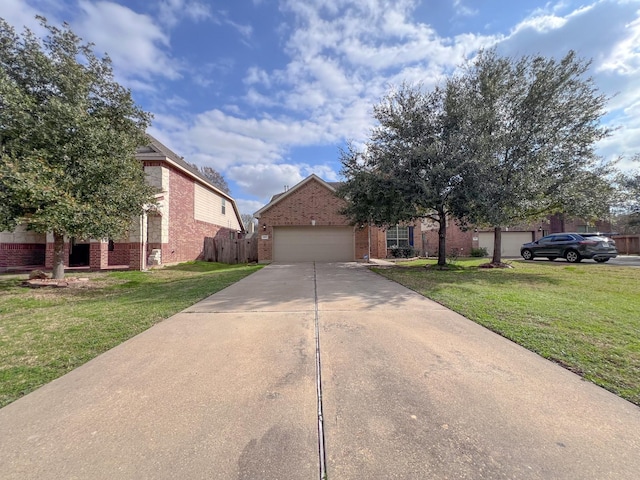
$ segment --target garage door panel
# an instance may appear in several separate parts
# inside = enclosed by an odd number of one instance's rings
[[[516,257],[520,255],[520,248],[523,243],[531,242],[533,238],[533,232],[529,231],[523,232],[506,232],[502,231],[502,250],[501,255],[507,257]],[[493,255],[494,237],[494,232],[481,232],[478,234],[479,246],[481,248],[486,248],[489,255]]]
[[[313,227],[274,227],[273,254],[274,261],[281,262],[301,262],[308,261],[331,262],[354,261],[354,234],[353,227],[326,227],[317,226]]]

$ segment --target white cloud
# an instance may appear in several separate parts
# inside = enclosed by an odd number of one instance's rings
[[[165,25],[172,28],[184,18],[188,19],[195,22],[206,20],[214,17],[210,7],[205,3],[193,0],[161,0],[158,5],[158,13],[160,21]]]
[[[462,0],[454,0],[454,7],[456,15],[463,16],[475,16],[479,13],[478,9],[474,9],[463,4]]]
[[[267,87],[271,87],[271,81],[269,76],[267,72],[260,68],[254,66],[248,69],[247,73],[243,82],[248,85],[261,84]]]
[[[115,67],[120,75],[126,78],[136,78],[149,79],[155,76],[165,77],[171,79],[176,79],[180,77],[180,68],[177,61],[169,56],[167,52],[169,48],[169,37],[153,21],[149,16],[137,13],[126,7],[115,3],[106,1],[92,2],[82,0],[78,3],[82,14],[73,22],[76,32],[85,39],[95,43],[97,51],[105,51],[112,59]]]
[[[228,19],[226,19],[225,22],[228,25],[232,27],[241,34],[242,37],[246,40],[250,39],[253,33],[253,29],[251,25],[243,25]]]
[[[254,200],[240,199],[236,199],[236,203],[241,214],[248,214],[252,215],[266,204],[260,201]]]
[[[38,14],[42,15],[47,13],[32,7],[22,0],[3,0],[0,3],[0,17],[4,18],[9,24],[13,26],[17,33],[22,33],[24,26],[35,32],[39,32],[41,28],[38,21],[35,17]],[[50,23],[51,21],[54,19],[49,19]]]
[[[303,165],[300,170],[304,173],[305,177],[314,174],[326,181],[330,182],[334,182],[339,180],[339,176],[337,172],[330,166],[326,165]]]
[[[621,76],[637,75],[640,70],[640,18],[637,18],[623,27],[627,35],[615,44],[611,49],[610,55],[602,61],[599,69],[602,71],[611,71],[615,72]]]
[[[558,4],[550,11],[538,10],[518,25],[498,44],[500,53],[516,56],[527,54],[539,54],[560,58],[573,48],[580,57],[593,60],[591,72],[599,89],[608,96],[614,96],[608,104],[609,114],[605,121],[617,129],[612,136],[600,143],[599,153],[608,158],[620,156],[629,157],[640,150],[640,109],[636,106],[640,95],[640,4],[637,0],[625,1],[599,0],[593,3],[568,12],[563,17],[561,11],[567,11],[567,4]]]
[[[274,193],[280,192],[284,191],[285,186],[292,187],[303,179],[300,166],[285,164],[247,164],[235,166],[227,170],[228,177],[234,181],[243,189],[251,192],[266,203]]]

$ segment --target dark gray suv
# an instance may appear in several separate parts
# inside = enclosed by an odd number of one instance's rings
[[[555,233],[544,237],[536,241],[521,245],[521,256],[526,260],[531,260],[536,257],[545,257],[552,261],[561,257],[572,263],[580,262],[583,259],[592,259],[600,263],[606,262],[611,258],[615,258],[618,252],[612,239],[604,236],[583,236],[577,233]]]

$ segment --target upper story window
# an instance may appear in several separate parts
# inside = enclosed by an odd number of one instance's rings
[[[222,198],[221,208],[221,212],[223,215],[226,214],[226,199],[224,198]]]

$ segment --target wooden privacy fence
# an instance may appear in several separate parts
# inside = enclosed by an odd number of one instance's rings
[[[258,258],[258,237],[255,235],[249,238],[233,239],[227,236],[215,237],[205,237],[204,242],[204,260],[230,264],[257,262]]]
[[[618,236],[616,235],[612,237],[615,241],[617,250],[621,254],[640,254],[640,235],[624,235]]]

